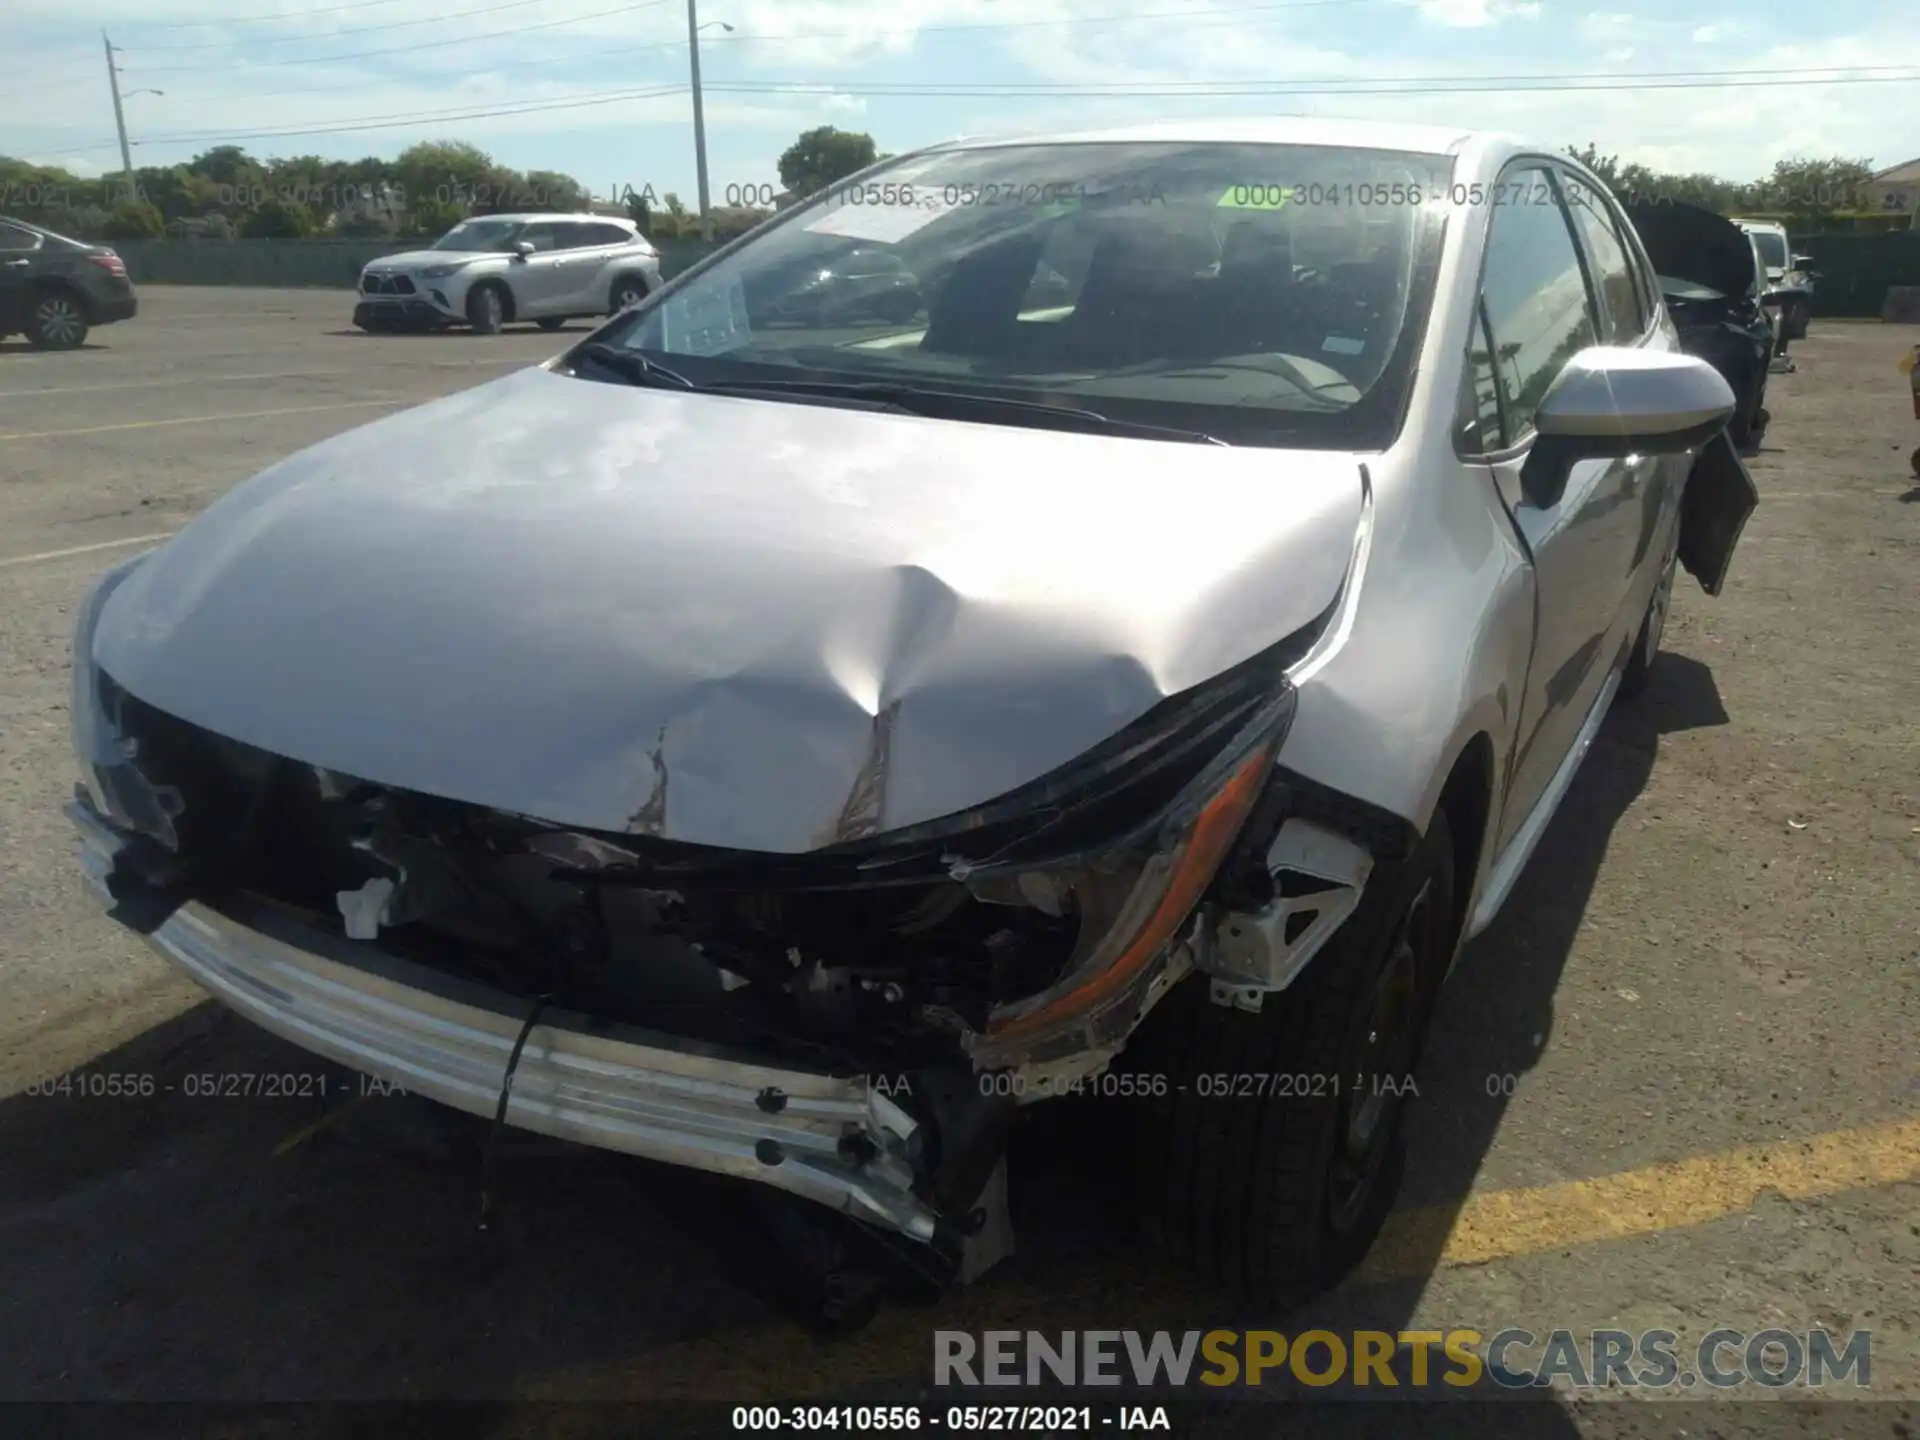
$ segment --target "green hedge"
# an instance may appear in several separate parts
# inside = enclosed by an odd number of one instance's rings
[[[1920,285],[1920,233],[1907,232],[1885,233],[1830,232],[1791,235],[1792,250],[1813,256],[1812,268],[1822,276],[1813,294],[1812,311],[1814,316],[1878,318],[1889,287]]]

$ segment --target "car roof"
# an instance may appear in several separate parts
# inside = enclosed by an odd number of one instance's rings
[[[505,221],[522,223],[560,220],[565,221],[613,224],[629,230],[637,228],[635,223],[630,217],[599,215],[588,212],[514,212],[469,216],[466,221]]]
[[[1456,153],[1475,140],[1501,142],[1515,149],[1529,148],[1512,138],[1450,127],[1352,119],[1296,116],[1167,121],[1107,129],[996,136],[965,137],[929,148],[936,150],[961,150],[995,148],[1014,144],[1159,143],[1277,144],[1335,146],[1442,155]]]

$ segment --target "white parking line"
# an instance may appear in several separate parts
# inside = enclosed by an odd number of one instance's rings
[[[163,540],[175,533],[170,531],[99,542],[56,550],[14,557],[0,558],[0,569],[9,568],[50,561],[107,550]]]
[[[399,399],[367,400],[224,414],[168,418],[44,432],[0,432],[0,443],[23,440],[63,438],[186,424],[200,424],[377,407],[394,408],[424,404],[434,397]]]
[[[364,367],[291,372],[251,372],[243,374],[207,376],[190,373],[166,378],[96,384],[0,391],[0,400],[184,385],[236,383],[298,378],[322,378],[366,374]],[[446,369],[472,369],[493,366],[531,365],[538,362],[516,356],[462,361],[436,361],[418,362],[415,368]]]

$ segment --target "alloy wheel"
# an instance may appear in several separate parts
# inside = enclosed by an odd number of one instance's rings
[[[85,322],[75,302],[65,295],[53,294],[42,299],[35,310],[36,329],[39,335],[48,346],[55,348],[70,348],[78,344],[85,332]]]

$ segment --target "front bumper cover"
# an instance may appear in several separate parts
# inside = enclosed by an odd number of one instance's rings
[[[925,1129],[866,1078],[775,1068],[697,1044],[552,1009],[531,1029],[511,1080],[504,1122],[527,1130],[671,1164],[765,1183],[941,1249],[959,1246],[960,1235],[914,1192],[910,1156],[926,1148]],[[160,954],[234,1010],[299,1047],[479,1117],[493,1117],[528,1006],[503,992],[440,974],[356,942],[320,932],[264,905],[212,905],[198,898],[156,905],[149,885],[121,860],[134,842],[110,825],[81,794],[66,807],[80,834],[82,868],[95,894]]]
[[[361,298],[356,304],[352,323],[361,328],[375,328],[384,323],[446,323],[453,317],[450,313],[437,307],[423,295],[401,297],[382,296]]]

